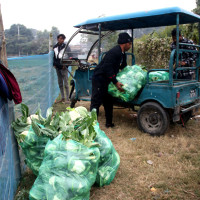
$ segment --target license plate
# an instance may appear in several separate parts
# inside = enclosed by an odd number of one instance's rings
[[[196,97],[196,90],[194,89],[190,91],[190,97],[192,98]]]

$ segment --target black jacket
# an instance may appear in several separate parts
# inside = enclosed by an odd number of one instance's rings
[[[63,67],[63,65],[61,65],[61,59],[64,52],[64,47],[65,49],[66,44],[64,44],[64,43],[60,45],[57,43],[53,48],[54,52],[53,65],[57,67],[55,68],[62,69]]]
[[[186,62],[186,63],[185,67],[189,67],[193,66],[193,62],[196,60],[197,56],[197,54],[189,52],[183,52],[182,55],[182,61]],[[181,49],[196,50],[196,48],[192,46],[180,45],[179,46],[180,50]],[[181,43],[190,44],[194,44],[193,41],[189,40],[185,38],[184,38],[179,42]],[[171,45],[171,50],[176,49],[176,42],[173,42]],[[179,59],[181,59],[181,55],[179,55]],[[176,59],[176,55],[175,58],[173,59]],[[175,60],[174,61],[175,63]]]
[[[66,44],[64,43],[60,45],[57,43],[53,48],[54,52],[53,63],[54,66],[56,66],[56,68],[61,69],[63,68],[63,65],[61,65],[61,59],[64,53],[67,53],[68,57],[73,57],[70,47],[68,45],[66,52],[64,52],[64,51]]]
[[[119,69],[123,69],[127,65],[125,53],[122,53],[121,47],[118,45],[116,46],[107,52],[103,59],[95,69],[94,72],[94,77],[101,75],[107,80],[104,80],[108,83],[112,82],[111,81],[115,84],[118,82],[116,78],[116,76],[119,71]]]

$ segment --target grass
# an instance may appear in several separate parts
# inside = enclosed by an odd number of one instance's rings
[[[147,200],[152,199],[156,200],[160,199],[165,200],[169,199],[180,200],[193,200],[200,199],[200,121],[194,120],[190,120],[185,128],[179,125],[171,125],[165,135],[160,137],[152,137],[147,134],[141,133],[138,129],[135,116],[133,112],[126,109],[114,109],[114,118],[115,128],[106,129],[104,125],[105,124],[105,120],[103,108],[100,109],[99,121],[101,129],[105,131],[107,135],[112,141],[121,159],[120,167],[113,182],[109,185],[101,188],[95,187],[91,188],[91,200]],[[15,200],[21,200],[23,195],[18,195],[24,193],[28,194],[29,187],[27,183],[31,186],[34,181],[34,178],[32,174],[27,174],[22,181],[18,190]],[[64,111],[68,105],[60,103],[54,105],[54,111]],[[75,106],[84,106],[89,109],[90,103],[88,102],[78,102]],[[153,164],[148,164],[147,160],[151,160]],[[137,138],[132,141],[131,138]]]
[[[16,193],[16,195],[14,199],[17,200],[28,200],[29,198],[29,192],[36,178],[36,177],[32,172],[32,171],[28,169],[23,175],[23,177],[22,177]]]

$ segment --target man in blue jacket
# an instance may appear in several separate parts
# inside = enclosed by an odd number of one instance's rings
[[[108,86],[110,82],[114,82],[112,83],[115,84],[119,91],[123,92],[123,87],[122,89],[123,84],[119,82],[116,78],[116,76],[119,71],[119,69],[123,69],[127,65],[125,52],[129,50],[131,48],[132,42],[132,38],[128,35],[130,34],[123,32],[125,33],[120,33],[118,39],[118,45],[113,48],[107,52],[103,59],[96,68],[95,67],[94,74],[92,80],[92,90],[91,105],[90,109],[91,111],[94,107],[97,111],[97,116],[99,112],[99,107],[103,104],[105,112],[106,120],[106,126],[107,128],[115,126],[112,122],[113,114],[113,101],[112,97],[108,93]]]

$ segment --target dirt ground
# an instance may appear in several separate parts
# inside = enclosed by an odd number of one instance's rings
[[[118,171],[114,180],[109,186],[105,186],[101,188],[92,187],[90,200],[147,200],[151,199],[158,200],[162,199],[191,200],[200,199],[200,121],[194,119],[189,121],[186,127],[176,124],[170,125],[170,127],[164,136],[158,137],[152,137],[139,131],[137,126],[135,113],[134,113],[128,109],[114,109],[114,119],[115,127],[107,129],[104,127],[105,121],[103,108],[101,108],[99,118],[98,120],[101,128],[111,140],[120,156],[121,162]],[[28,199],[28,193],[34,181],[35,177],[29,170],[22,179],[15,200]],[[54,111],[64,111],[68,105],[60,103],[62,104],[55,104]],[[84,106],[89,109],[89,102],[78,102],[75,106]]]

